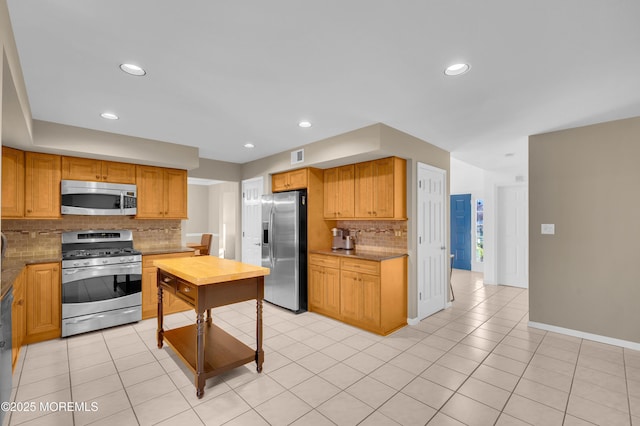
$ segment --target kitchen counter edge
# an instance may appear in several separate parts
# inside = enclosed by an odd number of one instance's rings
[[[378,261],[382,261],[408,256],[408,253],[396,252],[384,252],[372,251],[358,250],[350,251],[325,249],[327,250],[310,250],[309,253],[314,254],[330,255],[334,256],[367,260]]]

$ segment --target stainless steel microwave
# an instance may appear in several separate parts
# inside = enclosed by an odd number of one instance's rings
[[[135,215],[137,212],[137,185],[84,181],[66,180],[62,180],[61,185],[61,213],[68,215]]]

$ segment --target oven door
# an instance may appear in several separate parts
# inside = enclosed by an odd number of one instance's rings
[[[141,306],[141,291],[142,271],[141,262],[135,263],[63,269],[62,274],[62,319],[135,306]]]

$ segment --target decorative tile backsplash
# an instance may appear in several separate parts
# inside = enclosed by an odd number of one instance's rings
[[[390,251],[407,253],[407,221],[350,221],[337,221],[336,225],[339,228],[349,229],[351,235],[356,235],[356,248],[374,251]]]
[[[61,257],[61,232],[84,230],[99,230],[128,229],[133,231],[134,247],[140,250],[175,247],[181,246],[181,220],[141,220],[123,216],[65,216],[60,220],[17,220],[3,219],[1,225],[2,231],[6,236],[8,240],[6,258],[27,260],[32,259],[53,259]]]

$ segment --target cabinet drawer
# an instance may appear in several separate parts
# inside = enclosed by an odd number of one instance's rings
[[[178,286],[178,281],[176,277],[161,272],[159,278],[165,286],[164,285],[163,290],[168,291],[171,293],[175,294]]]
[[[184,298],[193,302],[195,299],[196,293],[196,289],[195,287],[190,285],[183,281],[179,280],[177,283],[177,292],[176,294],[181,296]]]
[[[319,266],[323,266],[337,268],[340,266],[340,260],[338,257],[334,256],[315,254],[310,254],[309,259],[309,264]]]
[[[341,259],[341,269],[364,273],[368,274],[379,275],[380,267],[380,262],[374,261],[365,260],[357,259]]]

